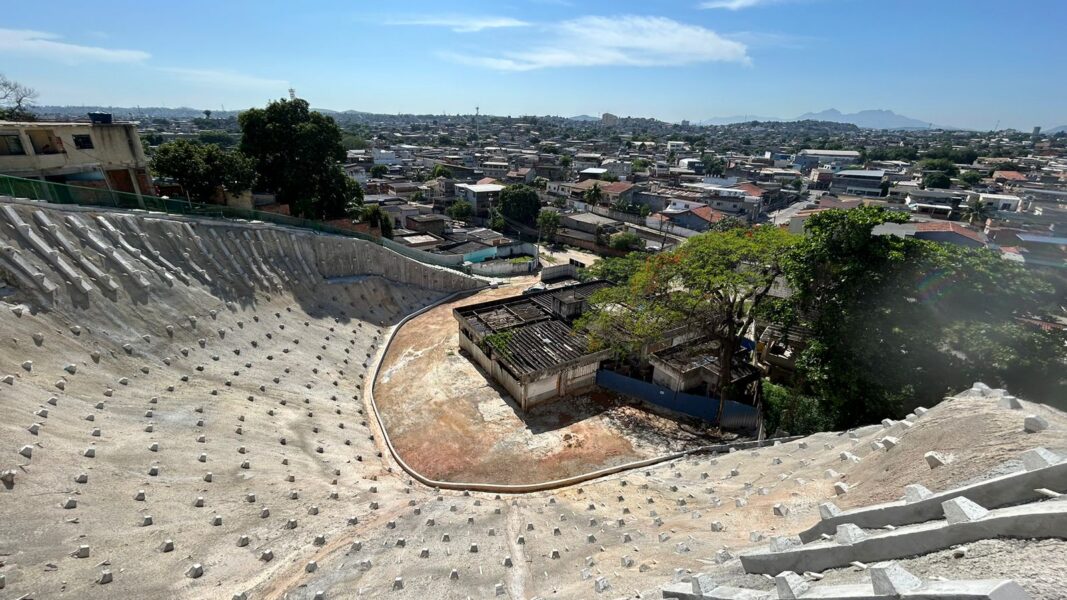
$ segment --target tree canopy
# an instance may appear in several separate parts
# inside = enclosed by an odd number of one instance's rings
[[[1023,317],[1045,314],[1055,296],[1051,283],[987,250],[977,250],[907,238],[871,235],[874,227],[885,222],[905,222],[909,216],[872,207],[863,207],[847,211],[828,210],[809,217],[805,235],[784,268],[794,295],[782,305],[785,322],[803,326],[811,334],[797,361],[805,388],[828,403],[839,428],[877,421],[888,416],[901,416],[916,406],[936,404],[947,394],[981,380],[1039,400],[1067,387],[1062,362],[1065,333],[1044,331],[1019,320]]]
[[[553,210],[541,210],[538,215],[537,220],[537,224],[541,237],[547,241],[553,240],[559,228],[561,220],[560,214]]]
[[[310,110],[307,102],[301,99],[271,101],[265,109],[255,108],[239,114],[239,122],[242,132],[240,150],[253,159],[260,185],[274,192],[279,203],[288,204],[293,215],[322,219],[344,217],[347,205],[357,193],[354,182],[344,171],[341,163],[346,155],[342,140],[342,131],[331,117]]]
[[[469,201],[463,200],[456,200],[446,211],[447,215],[454,220],[465,221],[470,218],[473,213],[473,208]]]
[[[199,202],[214,202],[221,187],[232,194],[239,194],[251,188],[256,178],[253,161],[238,151],[224,151],[216,144],[201,144],[185,140],[176,140],[161,145],[155,150],[150,165],[153,172],[158,175],[174,179],[182,188],[191,200]]]
[[[721,370],[717,393],[727,392],[727,383],[732,381],[732,366],[744,333],[748,330],[782,268],[783,261],[794,242],[794,236],[772,225],[750,229],[734,229],[723,232],[711,232],[692,237],[676,250],[649,257],[626,283],[594,293],[590,309],[580,323],[587,329],[594,348],[613,348],[619,356],[632,354],[643,345],[660,339],[670,330],[683,327],[700,332],[720,342],[717,357]]]
[[[501,191],[498,200],[498,210],[505,217],[526,225],[533,226],[540,211],[540,200],[536,190],[522,184],[514,184],[506,187]]]

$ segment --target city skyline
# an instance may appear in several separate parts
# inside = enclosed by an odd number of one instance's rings
[[[867,2],[859,0],[718,0],[663,3],[652,8],[633,2],[570,2],[566,0],[437,3],[409,2],[385,7],[335,1],[297,7],[246,2],[152,6],[152,13],[124,0],[105,0],[91,13],[70,2],[46,13],[24,5],[11,8],[0,26],[1,73],[39,90],[38,104],[146,106],[243,109],[285,96],[291,86],[315,107],[383,113],[472,113],[476,105],[486,114],[620,115],[696,121],[740,114],[790,118],[835,107],[845,113],[882,108],[938,125],[973,129],[1055,127],[1067,124],[1059,99],[1067,92],[1062,73],[1048,67],[1047,57],[1065,55],[1065,43],[1055,30],[1067,16],[1067,6],[1049,1],[1030,2],[1006,19],[1003,6],[987,2]]]

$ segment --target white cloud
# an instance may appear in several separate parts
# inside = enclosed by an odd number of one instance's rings
[[[245,89],[277,89],[279,94],[284,94],[289,85],[287,80],[264,78],[223,70],[183,68],[160,68],[159,70],[172,74],[188,83],[217,87]]]
[[[138,50],[116,49],[82,45],[61,41],[61,36],[52,33],[29,30],[0,29],[0,54],[18,55],[49,60],[69,64],[78,64],[88,62],[110,62],[123,63],[140,62],[149,59],[151,54]]]
[[[506,71],[525,71],[557,67],[621,66],[668,66],[716,61],[749,63],[745,43],[726,39],[713,31],[699,26],[683,24],[667,18],[634,16],[607,17],[587,16],[549,26],[556,34],[547,42],[523,51],[503,51],[496,56],[472,55],[450,52],[438,53],[444,58],[465,64]]]
[[[772,3],[778,0],[712,0],[700,3],[699,7],[705,9],[718,9],[739,10]]]
[[[399,18],[385,21],[389,25],[446,27],[457,33],[471,33],[489,29],[520,27],[529,26],[528,22],[508,17],[478,16],[436,16],[432,17]]]

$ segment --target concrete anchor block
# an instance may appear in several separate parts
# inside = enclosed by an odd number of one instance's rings
[[[1018,398],[1013,396],[1007,395],[1001,398],[998,402],[998,405],[1000,408],[1012,410],[1021,410],[1022,406]]]
[[[937,468],[945,465],[951,462],[951,458],[935,451],[925,453],[924,458],[931,469]]]
[[[317,569],[317,562],[313,560],[307,563],[305,567],[305,572],[310,573],[314,573]]]
[[[1027,471],[1031,471],[1058,464],[1064,458],[1042,447],[1038,447],[1022,453],[1020,457]]]
[[[922,581],[895,562],[886,562],[871,566],[869,570],[875,596],[884,596],[899,597],[916,590],[922,586]]]
[[[78,558],[88,558],[90,555],[90,546],[86,545],[80,545],[72,554],[73,557]]]
[[[604,577],[599,577],[594,580],[594,589],[596,593],[602,593],[609,590],[611,587],[609,581]]]
[[[198,563],[194,563],[187,569],[185,575],[190,578],[198,578],[202,576],[204,572],[202,565]]]
[[[771,538],[769,548],[771,552],[783,552],[803,545],[803,543],[798,536],[776,536]]]
[[[261,552],[259,556],[259,560],[265,562],[270,562],[274,557],[272,549],[266,549]]]
[[[159,550],[164,553],[170,552],[174,550],[175,546],[173,541],[169,539],[165,539],[159,546]]]
[[[713,521],[710,526],[711,531],[716,532],[723,532],[725,529],[724,524],[719,521]]]
[[[1028,433],[1037,433],[1046,430],[1049,426],[1047,421],[1039,415],[1028,415],[1024,420],[1024,431]]]
[[[392,587],[393,590],[402,590],[404,586],[403,579],[402,577],[396,577],[393,582]]]
[[[103,585],[113,582],[113,576],[111,570],[103,569],[100,574],[96,580],[96,583]]]
[[[250,541],[250,537],[246,535],[242,535],[238,537],[237,546],[240,547],[245,547],[249,545]]]
[[[919,484],[910,484],[905,487],[905,494],[904,498],[906,503],[912,503],[920,501],[933,496],[933,492]]]
[[[0,472],[0,482],[8,486],[12,486],[15,480],[16,472],[15,470],[5,470],[2,472]]]
[[[847,493],[849,489],[848,484],[842,482],[838,482],[834,484],[834,488],[835,494],[839,496]]]
[[[855,524],[848,523],[837,526],[834,540],[841,545],[851,545],[862,540],[867,538],[866,532]]]
[[[775,516],[784,517],[788,515],[789,511],[788,507],[780,503],[774,505],[772,509]]]
[[[825,520],[834,518],[842,514],[842,512],[833,502],[821,503],[818,508],[821,519]]]
[[[77,507],[77,500],[72,497],[68,497],[62,505],[62,508],[67,509],[73,509]]]
[[[775,584],[779,599],[784,600],[796,600],[802,597],[810,588],[810,583],[801,576],[794,572],[790,571],[785,571],[775,577]]]
[[[980,519],[988,515],[989,511],[965,497],[961,496],[944,502],[942,504],[946,519],[949,524],[954,524],[975,521]]]
[[[29,445],[24,445],[26,446],[21,447],[18,453],[22,456],[28,459],[32,458],[33,451],[33,447]]]

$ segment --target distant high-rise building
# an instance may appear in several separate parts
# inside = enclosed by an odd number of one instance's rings
[[[1041,131],[1041,126],[1035,126],[1032,131],[1032,136],[1035,137],[1039,136]]]
[[[610,113],[603,113],[602,118],[602,124],[605,126],[617,126],[619,118],[617,116]]]

